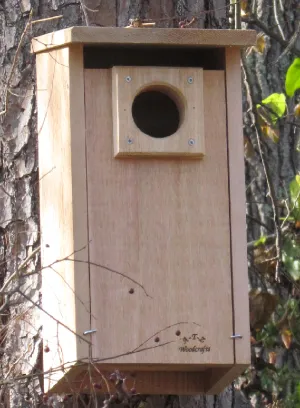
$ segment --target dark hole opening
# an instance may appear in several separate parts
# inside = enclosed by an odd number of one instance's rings
[[[144,133],[152,137],[159,138],[163,138],[172,135],[178,130],[180,122],[180,114],[176,103],[167,95],[161,91],[153,90],[145,91],[136,96],[132,105],[132,116],[137,127]]]
[[[129,45],[123,44],[115,44],[103,45],[94,46],[88,45],[84,46],[84,67],[88,69],[104,68],[108,69],[114,66],[149,66],[172,67],[201,67],[207,70],[221,70],[225,69],[225,48],[193,47],[164,46],[140,44],[133,44]]]

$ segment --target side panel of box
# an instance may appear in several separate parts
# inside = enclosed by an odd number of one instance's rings
[[[232,310],[229,209],[227,158],[225,94],[224,71],[204,71],[204,113],[207,156],[201,161],[192,161],[181,159],[113,159],[111,91],[111,72],[107,70],[85,70],[86,127],[88,167],[88,200],[91,262],[95,263],[91,268],[92,326],[98,331],[93,337],[93,357],[112,364],[148,364],[169,365],[170,370],[182,369],[180,365],[185,364],[184,370],[196,370],[201,364],[233,364],[232,323]]]
[[[227,110],[228,143],[229,161],[229,182],[230,196],[231,230],[233,303],[234,311],[234,329],[236,335],[240,335],[243,337],[235,339],[235,363],[241,365],[249,365],[251,361],[250,348],[250,331],[249,314],[247,250],[246,232],[245,189],[244,165],[242,108],[242,92],[240,58],[240,50],[236,48],[226,48],[226,88]]]
[[[87,207],[86,202],[86,174],[85,151],[83,75],[82,47],[76,46],[37,55],[37,87],[40,199],[41,244],[42,252],[42,306],[45,312],[40,312],[43,325],[44,347],[48,347],[44,356],[44,371],[53,371],[45,376],[45,389],[50,389],[63,374],[62,363],[67,370],[68,364],[80,358],[88,357],[88,339],[83,339],[82,332],[90,327],[89,299],[89,281],[88,264],[76,260],[88,261]]]

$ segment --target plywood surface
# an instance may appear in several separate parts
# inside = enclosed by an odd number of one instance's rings
[[[110,392],[114,392],[115,388],[114,382],[110,380],[111,375],[117,369],[122,378],[126,378],[126,386],[128,390],[135,388],[137,393],[144,394],[162,394],[193,395],[206,394],[211,395],[220,393],[238,377],[247,366],[230,366],[226,365],[218,366],[204,366],[199,367],[193,371],[185,371],[186,366],[182,366],[180,371],[174,371],[170,366],[160,366],[160,372],[153,366],[143,367],[136,365],[126,368],[121,364],[104,366],[95,362],[91,365],[80,363],[74,366],[54,387],[50,392],[59,394],[66,393],[93,393],[106,394],[108,385]],[[94,384],[101,385],[101,387],[94,388]]]
[[[112,71],[113,107],[114,135],[114,156],[123,156],[137,155],[144,156],[184,156],[201,157],[205,154],[203,106],[203,70],[199,68],[177,68],[155,67],[114,67]],[[150,137],[140,131],[134,122],[131,112],[132,104],[136,96],[145,91],[157,91],[165,93],[176,103],[180,116],[180,125],[178,129],[173,135],[163,138]],[[162,117],[165,113],[161,111]],[[130,81],[125,80],[130,77]],[[145,112],[145,116],[150,114]],[[189,79],[193,82],[188,83]],[[188,143],[192,140],[193,144]]]
[[[121,375],[126,378],[126,386],[129,391],[133,386],[139,394],[161,394],[198,395],[204,392],[205,380],[206,373],[204,372],[140,372],[136,373],[134,378],[132,377],[133,371],[122,371]],[[55,386],[51,392],[59,394],[65,393],[69,394],[82,393],[103,394],[107,392],[107,387],[103,378],[105,378],[112,394],[115,390],[114,384],[108,379],[113,371],[107,371],[97,364],[88,367],[88,365],[73,367],[69,373]],[[100,390],[93,387],[93,384],[101,384],[102,388]]]
[[[240,61],[240,50],[226,49],[226,82],[228,126],[229,166],[230,204],[232,239],[232,265],[233,287],[234,319],[234,324],[235,334],[239,334],[243,338],[235,340],[235,356],[237,364],[250,364],[251,360],[250,351],[250,332],[249,311],[248,288],[247,244],[246,237],[246,206],[244,168],[244,160],[242,110],[242,91]]]
[[[72,27],[66,29],[47,34],[36,38],[32,40],[32,52],[37,53],[72,44],[145,44],[163,46],[176,46],[180,47],[189,46],[195,47],[206,46],[226,47],[228,46],[241,47],[254,45],[256,42],[256,32],[253,30],[220,30],[198,29],[187,29],[183,30],[178,28],[169,29],[157,28],[151,29],[147,28],[131,29],[125,28],[103,27]]]
[[[40,183],[40,213],[42,260],[43,271],[42,276],[42,308],[53,317],[41,312],[41,319],[43,323],[43,336],[44,346],[48,346],[50,352],[44,353],[44,371],[53,369],[55,373],[45,376],[45,387],[46,391],[64,373],[58,369],[62,364],[88,356],[88,344],[76,336],[75,332],[82,336],[82,332],[89,327],[89,285],[87,264],[61,260],[67,257],[72,259],[87,260],[87,242],[86,170],[85,159],[82,54],[81,47],[65,48],[37,56],[37,92],[38,114],[39,169]],[[51,268],[44,268],[51,264]]]
[[[108,363],[172,364],[174,368],[182,364],[198,365],[203,364],[232,364],[234,359],[232,339],[232,309],[228,183],[224,73],[219,71],[204,71],[204,115],[206,124],[206,158],[201,161],[178,159],[169,160],[129,158],[122,160],[113,158],[111,84],[111,72],[107,70],[85,70],[88,201],[90,243],[91,273],[92,328],[98,330],[93,336],[93,357]]]

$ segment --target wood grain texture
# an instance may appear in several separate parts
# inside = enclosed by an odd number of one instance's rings
[[[39,147],[40,199],[40,213],[42,260],[42,268],[53,263],[53,268],[44,268],[42,278],[42,305],[45,310],[72,330],[80,334],[89,327],[89,289],[88,264],[70,261],[58,262],[56,261],[69,256],[73,259],[87,260],[87,223],[84,112],[82,46],[76,46],[71,49],[65,48],[37,56],[37,90]],[[76,360],[88,356],[88,345],[47,315],[42,313],[44,345],[49,345],[50,352],[44,354],[44,371],[54,369],[63,363]],[[50,388],[63,373],[57,372],[45,378],[45,389]]]
[[[230,211],[231,215],[232,249],[232,268],[233,290],[234,318],[234,323],[235,333],[243,336],[243,338],[235,340],[235,355],[236,363],[241,364],[250,364],[251,359],[250,352],[250,332],[249,311],[248,288],[247,244],[246,235],[246,217],[244,165],[244,153],[242,129],[243,129],[242,118],[242,91],[240,61],[240,54],[239,50],[233,49],[226,49],[226,81],[228,136],[229,158]]]
[[[219,366],[203,366],[195,368],[195,371],[185,371],[186,366],[182,366],[180,371],[174,371],[168,366],[161,366],[158,372],[157,367],[149,365],[141,368],[138,364],[133,367],[126,367],[121,364],[115,365],[111,364],[104,366],[100,363],[94,363],[90,365],[84,363],[80,363],[71,368],[64,377],[59,380],[51,390],[50,394],[75,393],[92,393],[105,394],[107,390],[104,379],[105,377],[109,384],[113,389],[113,385],[109,379],[112,373],[117,369],[121,372],[122,376],[126,378],[126,385],[129,390],[133,387],[141,394],[157,394],[196,395],[202,394],[209,395],[218,394],[238,377],[247,366],[241,365],[229,366],[225,365]],[[95,389],[93,385],[94,383],[103,385],[101,389]]]
[[[37,53],[72,44],[145,44],[163,46],[176,46],[181,47],[185,46],[196,47],[206,46],[225,47],[242,47],[254,45],[256,42],[256,32],[253,30],[225,30],[195,29],[188,29],[184,30],[175,28],[170,29],[158,28],[149,29],[149,28],[130,29],[126,28],[103,27],[73,27],[48,34],[32,39],[32,52]]]
[[[229,216],[224,72],[218,71],[204,71],[204,88],[207,155],[203,161],[143,159],[138,158],[122,160],[113,158],[111,90],[111,72],[107,70],[85,70],[86,129],[88,173],[88,201],[91,261],[127,275],[143,285],[149,296],[137,285],[100,267],[91,266],[92,327],[98,330],[93,337],[93,358],[107,358],[107,363],[126,364],[170,364],[174,369],[181,364],[188,364],[190,368],[203,364],[233,364],[232,320]],[[188,347],[209,346],[211,351],[180,352],[179,347],[184,347],[184,337],[190,338],[195,333],[206,340],[189,339]],[[144,351],[114,358],[117,355],[131,351],[143,343]],[[218,116],[214,114],[218,105]],[[180,336],[174,335],[180,329]],[[129,293],[132,287],[134,294]]]
[[[205,154],[204,139],[203,94],[203,70],[199,68],[132,67],[112,67],[112,95],[114,132],[114,157],[135,155],[144,156],[184,156],[201,157]],[[163,138],[150,137],[141,131],[135,124],[131,110],[133,102],[136,96],[145,91],[159,91],[165,93],[176,103],[180,116],[180,122],[178,130],[171,136]],[[147,121],[148,112],[144,112],[144,121]],[[188,144],[191,138],[195,144]],[[192,83],[188,83],[188,78],[192,78]],[[131,78],[130,82],[126,82],[126,78]],[[166,114],[163,110],[162,117]],[[129,138],[131,143],[127,143]]]
[[[136,373],[134,380],[132,377],[132,371],[126,371],[122,370],[122,374],[126,377],[126,385],[129,391],[133,386],[141,394],[159,395],[162,394],[197,395],[204,392],[205,378],[206,372],[155,372],[143,371]],[[104,370],[100,365],[96,364],[88,366],[88,364],[74,367],[67,373],[65,377],[60,380],[50,392],[59,394],[66,393],[94,393],[103,394],[108,391],[103,380],[103,376],[108,380],[112,371]],[[93,387],[93,383],[102,384],[102,389],[98,390]],[[112,391],[115,385],[108,381]],[[98,375],[100,370],[102,375]],[[95,369],[96,366],[99,372]]]

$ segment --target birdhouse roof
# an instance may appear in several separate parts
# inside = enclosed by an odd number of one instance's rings
[[[105,27],[84,27],[72,27],[43,35],[32,40],[32,53],[38,53],[75,44],[92,45],[111,45],[118,44],[138,46],[145,45],[153,46],[185,48],[222,47],[245,47],[255,45],[256,41],[256,32],[252,30],[207,29],[155,28],[127,28]]]

